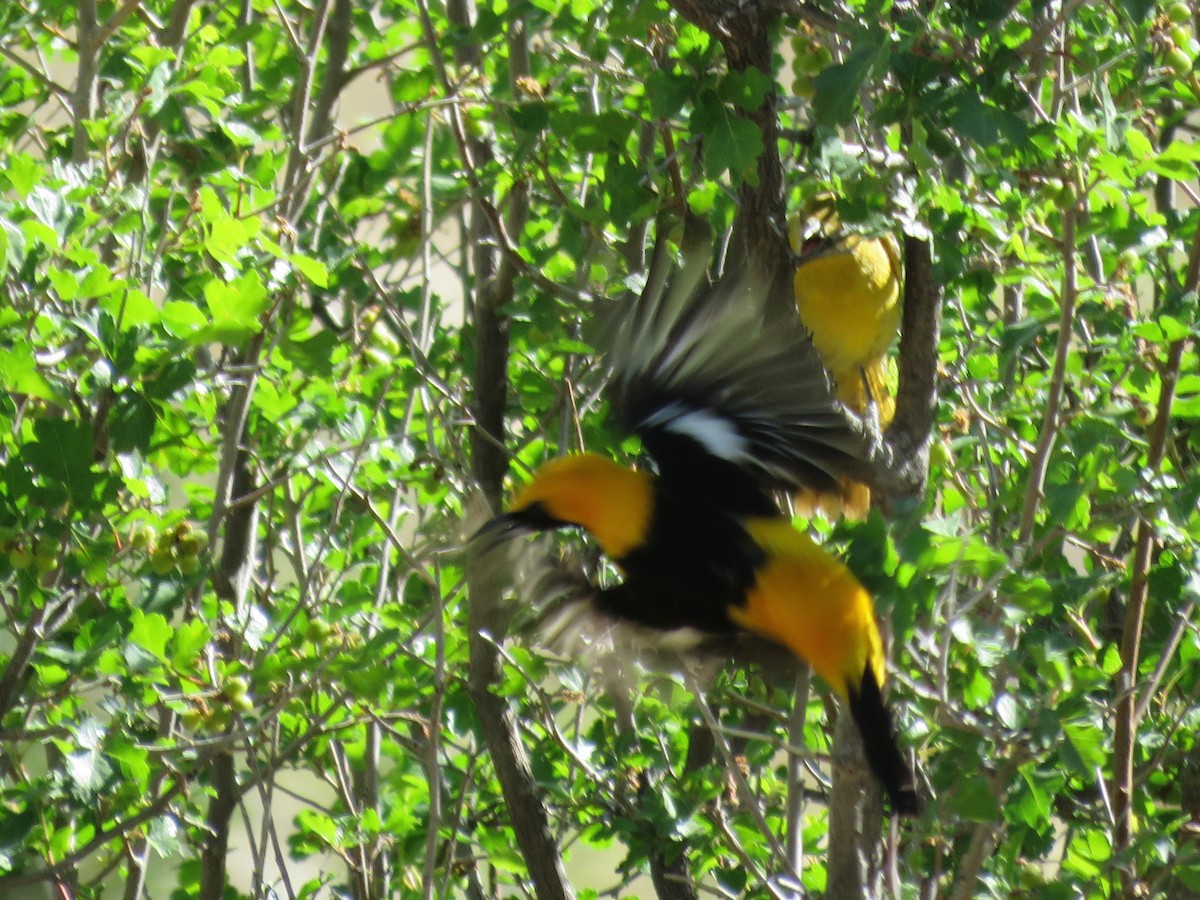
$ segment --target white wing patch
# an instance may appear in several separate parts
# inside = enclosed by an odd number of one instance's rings
[[[665,430],[690,437],[701,445],[710,454],[734,463],[754,462],[749,442],[738,430],[734,422],[710,410],[702,409],[689,409],[676,400],[647,418],[641,423],[647,427],[661,427]]]

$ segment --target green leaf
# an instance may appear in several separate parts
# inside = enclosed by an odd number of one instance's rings
[[[109,432],[112,448],[118,452],[136,451],[144,453],[148,450],[154,433],[156,418],[154,409],[145,397],[137,391],[127,390],[119,393],[113,404],[109,419]]]
[[[0,347],[0,389],[7,393],[35,397],[65,408],[69,407],[69,398],[64,390],[54,383],[50,382],[42,373],[37,370],[32,348],[27,344],[21,348],[5,349]]]
[[[669,119],[677,115],[692,98],[697,96],[706,88],[711,89],[711,80],[664,70],[653,70],[647,78],[646,90],[650,103],[651,112],[656,118]]]
[[[236,343],[260,331],[262,327],[259,317],[270,306],[270,297],[259,273],[252,270],[246,272],[230,283],[224,283],[214,279],[205,284],[204,295],[212,320],[211,327],[205,332],[217,339],[231,343]]]
[[[67,753],[65,760],[66,773],[78,791],[85,797],[93,796],[111,775],[112,770],[102,751],[103,737],[103,730],[94,720],[86,719],[77,726],[73,734],[75,746],[80,748]]]
[[[985,778],[979,775],[964,773],[948,797],[951,806],[955,812],[967,821],[980,822],[994,822],[1002,817],[1002,811],[992,789]]]
[[[1172,874],[1189,892],[1196,893],[1200,893],[1200,862],[1190,862],[1192,863],[1181,865],[1174,865],[1172,868]]]
[[[764,146],[761,129],[754,123],[739,117],[730,107],[720,101],[714,92],[707,92],[698,99],[690,123],[693,130],[706,136],[704,155],[705,172],[714,179],[727,170],[738,180],[750,177],[756,171],[758,160]]]
[[[1136,160],[1147,160],[1154,157],[1154,148],[1150,140],[1139,130],[1135,128],[1127,128],[1124,134],[1127,151],[1130,157]]]
[[[527,101],[517,104],[510,108],[509,115],[515,127],[522,131],[535,134],[542,131],[549,123],[552,106],[544,101]]]
[[[162,322],[167,333],[177,338],[186,339],[191,338],[208,325],[208,319],[200,309],[194,304],[186,301],[172,300],[165,303],[162,308]]]
[[[300,254],[289,254],[288,260],[310,283],[322,288],[329,287],[329,272],[325,264],[314,258]]]
[[[1063,729],[1067,742],[1063,749],[1069,748],[1075,752],[1070,754],[1064,752],[1064,757],[1077,774],[1088,780],[1094,778],[1096,769],[1103,767],[1106,761],[1104,746],[1104,734],[1100,729],[1092,725],[1082,724],[1064,724]]]
[[[555,119],[556,126],[561,125],[573,147],[582,152],[601,152],[623,147],[636,121],[631,117],[614,110],[609,110],[598,114],[588,113],[565,113]]]
[[[50,230],[58,241],[62,239],[65,233],[68,210],[62,193],[51,190],[41,185],[37,185],[31,190],[26,202],[30,211],[40,223]]]
[[[12,186],[18,197],[26,198],[45,176],[45,168],[36,158],[29,154],[18,152],[6,154],[3,175]]]
[[[15,270],[19,269],[26,256],[26,237],[23,231],[6,218],[0,217],[0,258],[3,262],[5,268]]]
[[[730,70],[717,82],[716,93],[722,101],[747,111],[754,111],[761,107],[768,93],[773,87],[773,81],[767,74],[756,68],[751,67],[743,70]]]
[[[302,340],[287,339],[281,345],[281,349],[286,357],[296,363],[306,372],[328,376],[333,373],[335,354],[340,344],[337,335],[327,330],[322,330]]]
[[[1019,143],[1025,139],[1025,125],[1013,114],[981,99],[978,95],[968,92],[963,95],[949,118],[950,124],[957,133],[980,146],[993,145],[1002,140],[1012,143]]]
[[[201,652],[212,638],[211,631],[203,621],[194,620],[182,624],[175,628],[171,646],[171,663],[180,672],[191,672],[198,671]]]
[[[814,77],[813,115],[818,123],[829,126],[842,126],[850,121],[858,105],[858,97],[864,83],[871,74],[878,54],[876,46],[861,46],[848,55],[844,62],[828,65]]]
[[[123,774],[143,789],[147,788],[152,769],[150,755],[146,749],[123,741],[117,741],[107,748],[106,752],[109,757],[117,762]]]
[[[164,617],[158,613],[145,613],[138,609],[132,609],[130,619],[132,627],[129,636],[129,641],[144,650],[156,659],[166,662],[166,648],[173,635],[173,629]]]
[[[37,474],[41,476],[48,488],[55,493],[61,490],[73,505],[81,505],[90,499],[100,479],[93,466],[93,441],[91,429],[87,423],[45,418],[35,421],[33,427],[35,441],[25,447],[24,456]]]
[[[1191,142],[1174,141],[1159,154],[1150,158],[1150,169],[1156,173],[1175,180],[1195,179],[1198,173],[1197,163],[1200,163],[1200,148]]]
[[[179,857],[185,848],[182,839],[185,833],[176,819],[171,815],[157,817],[151,821],[147,836],[148,843],[158,857],[165,859]]]
[[[136,289],[128,289],[102,307],[119,321],[121,326],[125,330],[157,324],[160,318],[159,307],[141,291]]]

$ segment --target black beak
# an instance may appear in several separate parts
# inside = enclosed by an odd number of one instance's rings
[[[511,537],[530,530],[529,526],[520,520],[516,514],[504,514],[495,517],[486,523],[470,536],[467,543],[480,545],[480,549],[485,552],[492,549]]]
[[[469,539],[468,543],[482,542],[480,549],[485,552],[494,548],[509,538],[519,535],[562,527],[567,524],[551,517],[540,503],[534,503],[526,508],[497,516],[480,527]]]

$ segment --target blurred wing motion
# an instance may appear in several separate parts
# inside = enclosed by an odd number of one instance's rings
[[[714,479],[722,489],[729,478],[740,488],[748,479],[765,490],[834,489],[840,471],[864,453],[863,437],[848,430],[823,361],[795,318],[767,318],[769,279],[744,264],[734,264],[716,284],[707,283],[710,242],[692,234],[701,227],[690,224],[684,236],[680,274],[666,283],[673,260],[666,241],[657,243],[646,287],[631,308],[609,355],[615,393],[614,403],[625,427],[639,435],[665,479]]]
[[[792,248],[802,257],[793,280],[798,312],[824,365],[833,377],[839,400],[862,416],[873,402],[880,427],[886,428],[895,412],[894,368],[887,353],[897,334],[901,315],[902,266],[898,243],[891,235],[873,238],[845,232],[841,224],[831,195],[817,196],[804,216],[791,223]],[[870,507],[870,492],[866,485],[843,478],[835,491],[809,490],[797,495],[797,511],[804,514],[818,508],[833,516],[843,512],[850,517],[863,517]]]
[[[740,264],[712,285],[708,279],[709,241],[694,230],[685,232],[679,270],[661,236],[643,290],[626,311],[609,354],[614,405],[623,423],[638,434],[657,465],[657,473],[630,469],[599,455],[583,453],[548,461],[517,495],[506,512],[483,527],[481,535],[581,527],[615,566],[622,579],[612,586],[566,589],[549,629],[560,637],[587,621],[592,634],[621,624],[663,638],[731,649],[746,636],[769,640],[812,666],[848,706],[866,744],[867,758],[898,814],[915,814],[919,805],[882,696],[886,664],[871,597],[846,568],[782,516],[771,492],[804,488],[835,490],[842,470],[863,454],[863,439],[846,424],[823,364],[796,320],[768,321],[767,280]]]

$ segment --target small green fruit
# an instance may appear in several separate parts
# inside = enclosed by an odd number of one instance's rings
[[[164,546],[157,549],[150,557],[150,566],[153,573],[159,575],[167,575],[175,568],[176,562],[174,555],[168,546]]]
[[[29,549],[22,545],[18,545],[10,549],[8,556],[10,564],[14,570],[23,570],[28,568],[33,562],[33,554]]]
[[[183,575],[190,576],[194,575],[198,573],[201,565],[198,557],[194,555],[182,556],[178,561],[178,566],[179,570]]]
[[[225,696],[231,699],[247,695],[249,688],[247,680],[242,676],[231,676],[225,680],[223,687],[223,692]]]
[[[1190,55],[1178,46],[1174,46],[1164,56],[1164,65],[1177,77],[1184,77],[1192,71],[1193,61]]]
[[[192,731],[198,730],[205,724],[207,717],[203,711],[195,707],[191,707],[181,715],[181,721],[185,728]]]
[[[323,641],[332,631],[332,626],[324,620],[320,619],[311,619],[308,624],[305,631],[305,638],[310,641],[317,642]]]
[[[157,533],[154,527],[148,524],[144,524],[134,528],[130,538],[132,546],[137,549],[145,549],[152,546],[155,542],[157,538]]]
[[[184,556],[196,556],[207,543],[205,536],[199,532],[194,532],[180,537],[177,541],[180,554]]]
[[[1169,20],[1174,24],[1178,25],[1187,24],[1192,21],[1192,14],[1190,9],[1186,3],[1178,2],[1170,5],[1166,10],[1166,14]]]

